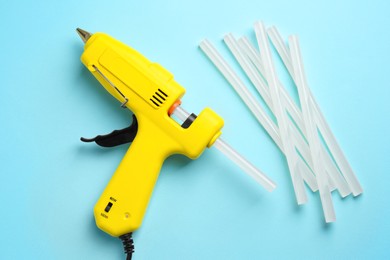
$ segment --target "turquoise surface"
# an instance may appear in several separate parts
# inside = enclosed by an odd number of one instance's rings
[[[106,32],[138,50],[150,59],[164,65],[187,90],[182,106],[198,114],[206,105],[211,107],[225,118],[224,139],[270,176],[279,185],[273,193],[266,192],[213,148],[194,162],[178,155],[168,159],[164,165],[142,226],[134,235],[136,250],[134,259],[390,259],[389,146],[390,89],[389,85],[390,1],[218,1],[33,1],[4,1],[0,3],[1,50],[0,136],[1,259],[124,259],[121,242],[101,232],[94,224],[93,206],[128,148],[127,144],[110,150],[79,142],[80,136],[90,137],[128,126],[132,114],[120,108],[83,66],[79,59],[84,47],[74,30],[77,26],[93,32]],[[313,92],[346,155],[364,187],[365,193],[358,198],[333,196],[337,215],[337,223],[324,225],[318,194],[309,192],[309,203],[301,207],[296,206],[290,178],[284,157],[246,108],[232,89],[196,46],[204,38],[209,38],[233,62],[221,39],[226,32],[233,32],[237,36],[245,34],[254,39],[252,23],[260,19],[269,25],[277,25],[284,37],[293,33],[299,34],[307,74]]]

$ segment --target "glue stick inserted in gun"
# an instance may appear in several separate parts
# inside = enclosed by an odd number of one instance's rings
[[[173,75],[158,64],[150,61],[133,49],[105,34],[101,33],[92,34],[80,29],[76,29],[85,44],[81,59],[83,63],[111,95],[121,102],[122,107],[130,109],[133,113],[133,122],[130,127],[120,130],[116,130],[107,135],[100,135],[91,139],[82,138],[82,141],[95,142],[102,146],[110,147],[125,143],[133,142],[94,208],[95,219],[99,228],[111,235],[121,237],[134,231],[140,226],[156,181],[163,163],[167,157],[173,154],[182,154],[192,159],[199,157],[206,147],[215,147],[237,164],[267,190],[271,191],[276,187],[273,182],[254,166],[241,156],[220,138],[224,120],[209,108],[204,109],[198,116],[187,112],[179,105],[186,90],[173,79]],[[181,125],[170,117],[173,115],[182,121]]]

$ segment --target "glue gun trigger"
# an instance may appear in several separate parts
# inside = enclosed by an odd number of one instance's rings
[[[87,138],[81,137],[80,140],[84,142],[94,142],[99,145],[103,147],[112,147],[127,143],[129,143],[133,141],[137,133],[138,127],[137,119],[136,118],[134,114],[133,116],[133,120],[131,125],[130,126],[123,129],[118,130],[114,130],[114,131],[106,135],[99,135],[93,138]]]

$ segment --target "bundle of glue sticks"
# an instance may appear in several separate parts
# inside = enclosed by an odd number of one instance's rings
[[[304,183],[314,192],[319,191],[324,216],[327,223],[336,221],[336,217],[331,194],[336,189],[343,198],[351,194],[356,197],[364,191],[338,144],[308,86],[303,65],[299,43],[296,35],[290,35],[287,46],[275,26],[267,29],[262,22],[255,22],[254,29],[259,50],[255,48],[245,36],[237,40],[230,32],[224,38],[225,43],[276,119],[277,123],[273,121],[236,73],[208,40],[203,40],[200,44],[201,49],[231,85],[275,143],[285,155],[290,173],[295,194],[298,205],[305,204],[308,200]],[[272,57],[268,37],[275,48],[296,86],[300,102],[300,107],[295,103],[279,80]]]

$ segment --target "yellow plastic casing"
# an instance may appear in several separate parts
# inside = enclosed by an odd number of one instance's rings
[[[125,106],[134,113],[138,122],[138,131],[134,140],[94,208],[94,213],[97,226],[104,231],[113,236],[119,236],[136,230],[141,224],[151,195],[162,165],[166,158],[173,154],[182,154],[192,159],[199,157],[206,147],[210,147],[221,133],[220,131],[223,126],[223,119],[210,109],[204,109],[187,129],[183,128],[167,114],[170,107],[185,94],[185,89],[173,80],[173,75],[158,64],[150,61],[133,49],[103,33],[96,33],[85,43],[85,49],[81,57],[83,63],[107,90],[111,94],[123,104],[124,96],[129,99]],[[104,77],[96,70],[97,69],[102,73]]]

